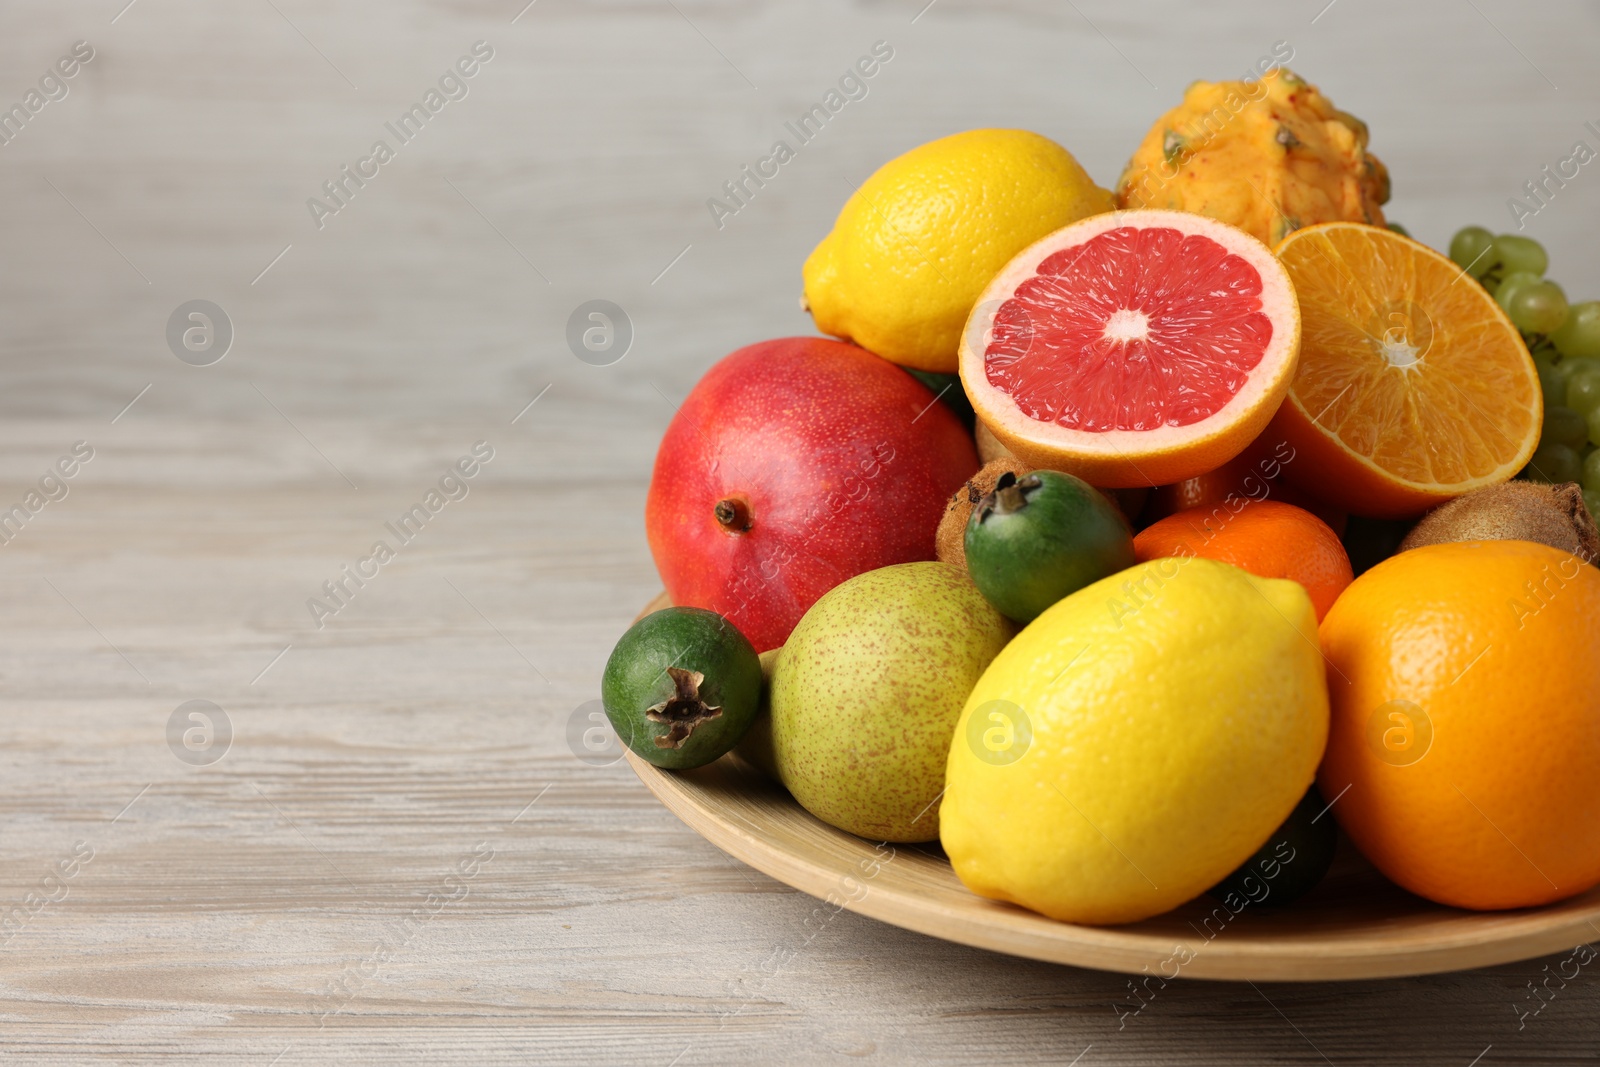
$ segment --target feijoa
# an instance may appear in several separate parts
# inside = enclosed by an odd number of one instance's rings
[[[656,765],[671,769],[687,769],[710,763],[734,747],[748,729],[758,709],[762,680],[761,663],[752,645],[736,627],[714,611],[688,607],[669,607],[644,616],[623,635],[609,657],[602,679],[602,703],[617,735],[634,753]]]
[[[1337,840],[1336,822],[1316,785],[1312,785],[1282,825],[1252,857],[1221,882],[1208,891],[1211,896],[1230,904],[1247,901],[1253,904],[1276,906],[1289,904],[1314,888],[1325,876],[1333,861]]]
[[[1004,473],[970,515],[963,541],[969,573],[984,596],[1006,616],[1024,625],[1070,593],[1135,564],[1132,531],[1122,513],[1096,489],[1072,474],[1040,469],[1019,477]]]

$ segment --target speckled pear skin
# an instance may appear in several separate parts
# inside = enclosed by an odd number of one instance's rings
[[[989,664],[1014,634],[1014,626],[985,600],[963,570],[941,562],[918,562],[887,567],[858,575],[825,594],[804,616],[776,658],[770,690],[771,753],[781,781],[805,809],[829,824],[871,840],[913,843],[939,838],[939,805],[950,743],[966,697]]]

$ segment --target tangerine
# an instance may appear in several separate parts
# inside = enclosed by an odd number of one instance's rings
[[[1255,500],[1235,496],[1213,507],[1201,506],[1167,517],[1142,530],[1134,539],[1135,556],[1140,562],[1165,557],[1202,557],[1232,564],[1259,577],[1284,578],[1299,582],[1309,594],[1319,624],[1352,578],[1352,568],[1336,532],[1310,511],[1274,500]]]

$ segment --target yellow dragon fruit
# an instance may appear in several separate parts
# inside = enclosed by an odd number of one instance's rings
[[[1380,205],[1389,199],[1389,178],[1383,163],[1367,152],[1368,132],[1364,122],[1338,109],[1317,89],[1285,68],[1276,68],[1257,81],[1195,82],[1186,90],[1183,102],[1156,122],[1137,149],[1116,186],[1117,202],[1121,208],[1166,208],[1199,213],[1239,227],[1272,245],[1297,228],[1329,220],[1385,224]]]

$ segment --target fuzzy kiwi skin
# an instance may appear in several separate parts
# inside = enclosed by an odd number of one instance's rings
[[[936,556],[940,561],[954,565],[965,571],[966,565],[964,542],[966,527],[971,513],[981,499],[992,491],[1002,474],[1009,472],[1020,478],[1035,469],[1010,455],[990,460],[951,496],[937,529],[935,538]]]
[[[1492,540],[1522,540],[1545,544],[1594,564],[1600,556],[1600,532],[1584,504],[1579,486],[1575,483],[1555,485],[1525,481],[1515,481],[1480,489],[1441,505],[1428,512],[1402,540],[1399,551],[1440,543]]]

